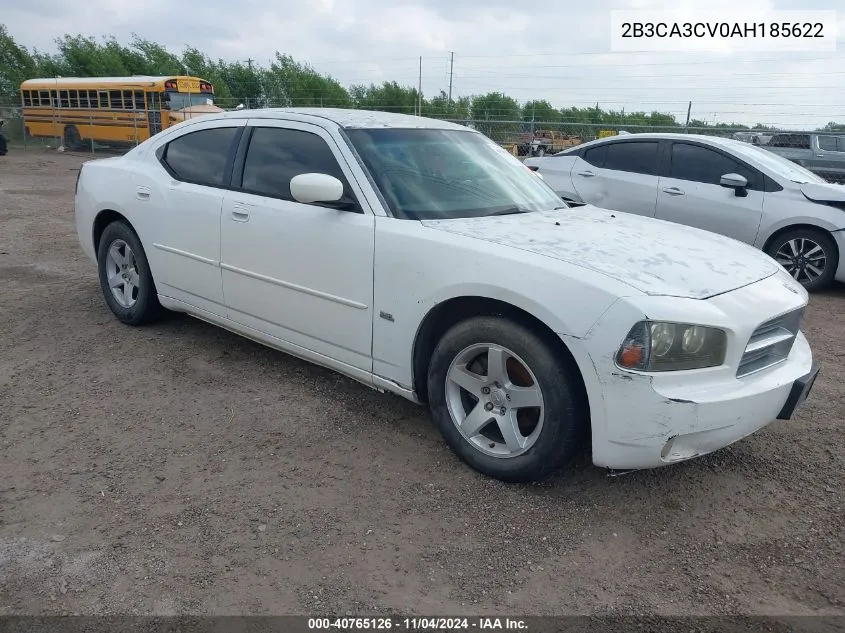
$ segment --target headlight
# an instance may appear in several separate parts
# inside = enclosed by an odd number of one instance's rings
[[[631,329],[617,354],[616,363],[623,368],[644,371],[674,371],[705,368],[722,365],[726,356],[727,340],[726,333],[720,329],[690,324],[641,321]]]

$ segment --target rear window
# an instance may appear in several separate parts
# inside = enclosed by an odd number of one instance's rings
[[[772,147],[798,149],[811,149],[810,136],[805,134],[782,134],[773,136],[768,145]]]
[[[183,135],[168,144],[163,157],[163,162],[174,177],[179,180],[207,186],[221,186],[225,184],[225,170],[231,146],[237,131],[237,126],[202,130]]]
[[[628,142],[612,143],[607,146],[607,151],[603,167],[612,170],[650,175],[658,175],[658,142],[636,141],[638,142]]]

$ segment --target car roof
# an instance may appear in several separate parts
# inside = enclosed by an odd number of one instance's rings
[[[217,115],[214,118],[255,119],[279,119],[307,121],[317,118],[330,121],[342,128],[350,129],[361,128],[410,128],[471,131],[465,126],[442,120],[404,114],[358,109],[324,108],[300,108],[290,107],[232,111]]]
[[[609,142],[618,141],[628,142],[640,140],[676,140],[699,141],[712,145],[728,149],[738,146],[747,146],[748,144],[736,139],[700,134],[670,133],[657,133],[646,132],[642,133],[629,133],[624,135],[607,137],[590,141],[565,151],[571,152],[589,145],[597,145]]]

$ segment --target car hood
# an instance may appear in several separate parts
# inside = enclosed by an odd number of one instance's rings
[[[845,202],[845,185],[830,183],[803,183],[800,187],[803,194],[810,200],[820,202]]]
[[[609,276],[649,295],[663,295],[703,299],[739,288],[775,274],[780,269],[772,259],[746,244],[709,232],[660,220],[601,209],[591,205],[562,210],[476,218],[421,221],[426,227],[502,245],[549,257]]]

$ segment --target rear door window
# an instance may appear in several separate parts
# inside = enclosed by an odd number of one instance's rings
[[[168,143],[161,160],[172,176],[178,180],[203,185],[219,187],[226,184],[226,168],[232,144],[237,132],[238,127],[222,127],[202,130],[185,134]]]
[[[605,169],[650,175],[658,175],[658,149],[659,145],[657,141],[638,141],[634,142],[608,143],[606,155],[603,167]]]

